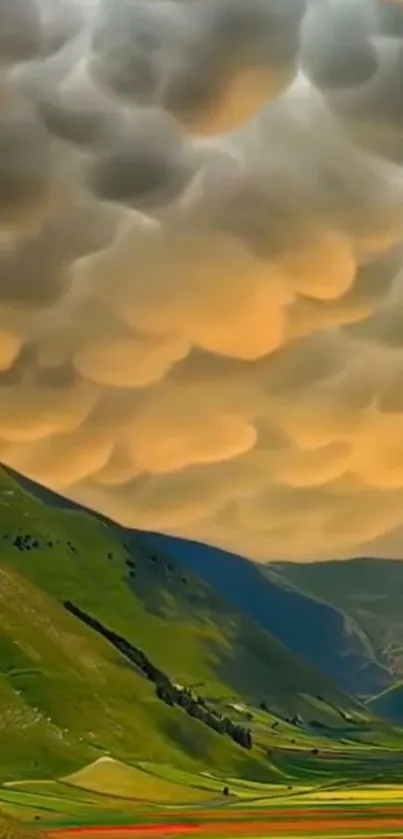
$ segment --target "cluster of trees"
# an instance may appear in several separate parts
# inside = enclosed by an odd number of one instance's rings
[[[251,730],[232,722],[227,716],[222,716],[209,706],[202,696],[194,696],[189,689],[176,687],[167,675],[153,664],[144,652],[116,633],[103,625],[95,618],[89,615],[70,601],[65,601],[64,606],[69,612],[100,634],[121,652],[129,660],[137,666],[146,677],[156,685],[156,696],[169,705],[181,707],[189,715],[199,720],[222,735],[227,735],[244,748],[249,750],[254,746]]]
[[[16,535],[15,534],[3,533],[2,538],[5,541],[10,541],[13,546],[14,547],[21,552],[48,549],[52,549],[56,543],[53,540],[44,538],[39,538],[28,533],[20,533]],[[66,543],[67,548],[73,553],[77,554],[77,549],[69,540]]]
[[[12,534],[5,533],[2,537],[4,541],[10,540],[14,547],[21,552],[28,551],[48,549],[52,549],[56,543],[50,539],[43,538],[39,538],[28,533]],[[78,554],[77,548],[69,539],[66,543],[67,550],[76,555]]]
[[[162,573],[167,581],[169,580],[171,575],[176,571],[177,575],[180,575],[180,569],[176,567],[162,555],[158,555],[151,553],[144,547],[141,560],[147,559],[154,567],[156,571]],[[126,564],[129,568],[129,576],[132,578],[136,576],[136,561],[133,559],[132,548],[129,543],[123,543],[123,545],[130,555],[126,560]],[[188,577],[182,574],[180,577],[181,584],[185,586],[188,585],[189,581]],[[142,566],[140,562],[139,570],[141,571]]]
[[[3,534],[3,540],[12,540],[12,545],[18,550],[22,552],[54,547],[53,546],[53,542],[40,539],[29,534],[19,534],[15,536],[8,534]]]
[[[165,685],[157,684],[156,689],[156,693],[158,697],[171,706],[177,705],[181,707],[191,716],[200,720],[220,734],[230,736],[236,743],[249,750],[253,748],[253,741],[252,732],[248,729],[240,725],[235,723],[227,716],[219,714],[216,710],[209,707],[203,697],[199,696],[194,696],[190,690],[185,688],[181,689],[170,684],[169,688]]]
[[[96,631],[109,641],[133,663],[138,667],[149,680],[155,683],[171,685],[171,683],[167,675],[153,664],[143,651],[132,644],[123,637],[106,627],[95,618],[89,615],[76,605],[69,601],[65,601],[64,606],[69,612]]]
[[[15,536],[13,542],[13,546],[17,548],[20,552],[33,550],[38,549],[42,546],[39,540],[30,536],[29,534]]]

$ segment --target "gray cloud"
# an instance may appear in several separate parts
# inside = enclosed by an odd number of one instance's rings
[[[45,212],[53,191],[51,141],[44,127],[37,118],[34,110],[29,104],[6,91],[0,112],[0,217],[3,228],[14,229],[17,225],[35,224],[39,208]]]
[[[41,27],[40,8],[37,0],[3,0],[0,11],[0,52],[3,62],[12,64],[28,60],[34,56],[40,49],[42,32]]]
[[[373,0],[358,0],[353,4],[348,0],[329,0],[325,4],[320,1],[311,3],[302,26],[302,64],[313,82],[324,89],[357,87],[369,82],[376,72],[378,65],[377,51],[371,39],[375,26],[375,10]]]
[[[23,3],[3,3],[0,15],[0,135],[0,449],[4,463],[130,526],[163,530],[205,540],[262,560],[345,555],[400,532],[403,524],[403,353],[402,338],[403,143],[401,106],[402,4],[391,0],[248,0],[81,0],[40,0]]]
[[[184,187],[192,175],[190,160],[186,159],[183,139],[173,122],[156,110],[140,109],[138,115],[114,131],[112,125],[103,142],[99,144],[97,151],[87,174],[88,183],[93,192],[101,198],[139,207],[161,205],[172,200],[183,192]]]

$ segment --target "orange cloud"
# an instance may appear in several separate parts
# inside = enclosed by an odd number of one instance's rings
[[[198,538],[262,560],[345,556],[373,542],[394,554],[403,526],[403,177],[403,114],[401,103],[403,7],[374,0],[219,0],[215,3],[113,0],[6,0],[0,10],[0,449],[4,463],[125,524]]]

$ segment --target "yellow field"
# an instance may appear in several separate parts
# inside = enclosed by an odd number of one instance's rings
[[[350,787],[346,786],[340,789],[314,790],[303,794],[303,801],[323,803],[338,802],[342,803],[350,801],[375,803],[403,803],[403,787],[398,785],[382,786],[369,785],[361,788],[352,786]]]
[[[211,801],[212,796],[210,792],[193,788],[165,780],[135,767],[124,764],[110,758],[103,758],[77,772],[63,779],[64,783],[86,790],[106,795],[127,799],[135,799],[152,803],[196,803],[206,801]]]

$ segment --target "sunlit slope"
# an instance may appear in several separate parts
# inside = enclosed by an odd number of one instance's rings
[[[303,664],[268,634],[257,629],[215,596],[209,587],[189,575],[174,559],[147,553],[132,539],[127,544],[126,532],[87,514],[51,507],[26,492],[6,471],[0,472],[0,779],[52,776],[71,771],[109,751],[118,759],[168,761],[178,765],[220,766],[227,771],[242,773],[269,766],[267,759],[257,750],[246,752],[227,737],[219,735],[178,708],[170,708],[156,697],[154,687],[110,643],[67,612],[62,603],[68,599],[140,648],[174,681],[184,685],[199,684],[203,695],[216,699],[241,696],[254,703],[264,698],[271,708],[285,714],[301,713],[319,719],[335,719],[335,708],[350,708],[354,703],[326,679]],[[318,707],[317,694],[324,700]]]
[[[167,779],[157,778],[154,774],[106,757],[98,760],[64,779],[65,783],[75,788],[86,790],[102,795],[106,793],[110,796],[114,796],[124,799],[135,799],[155,803],[180,803],[187,804],[210,801],[213,797],[208,790],[196,789],[184,783],[171,782]]]
[[[2,569],[1,586],[5,594],[1,601],[1,624],[0,649],[2,668],[0,707],[0,767],[2,779],[59,774],[99,755],[99,748],[128,758],[150,756],[157,760],[168,759],[177,762],[194,757],[207,762],[219,760],[231,766],[243,757],[235,746],[186,716],[156,700],[151,685],[129,667],[123,658],[98,636],[80,625],[55,601],[14,572]]]

